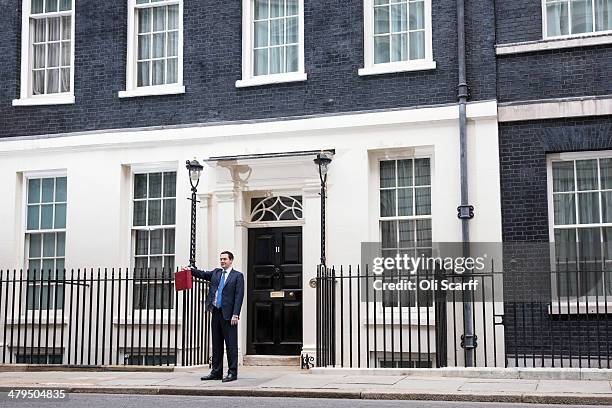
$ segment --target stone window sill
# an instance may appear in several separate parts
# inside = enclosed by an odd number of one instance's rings
[[[118,98],[127,98],[136,97],[151,96],[162,95],[185,94],[185,87],[181,85],[175,84],[169,85],[164,85],[144,87],[123,91],[118,92]]]
[[[359,69],[358,72],[359,76],[377,75],[391,73],[416,71],[436,69],[436,61],[418,60],[420,61],[415,61],[396,63],[378,64],[364,68]]]
[[[302,73],[296,72],[294,73],[288,73],[258,76],[237,80],[235,84],[237,88],[257,86],[293,82],[307,81],[307,73]]]
[[[557,38],[504,44],[499,44],[495,46],[497,55],[507,55],[532,52],[579,47],[595,46],[599,45],[612,44],[612,33],[606,32],[607,33],[583,35],[570,37]]]
[[[29,106],[48,105],[52,105],[75,104],[75,98],[73,94],[55,94],[53,95],[37,95],[25,98],[15,99],[12,102],[12,106]]]

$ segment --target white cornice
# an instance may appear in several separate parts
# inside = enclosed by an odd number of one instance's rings
[[[608,44],[612,44],[612,33],[605,33],[599,34],[584,35],[568,38],[559,38],[513,43],[501,44],[495,45],[496,55],[507,55],[532,52],[579,47],[594,46]]]
[[[499,122],[505,122],[548,119],[559,118],[593,116],[612,115],[612,95],[604,95],[600,96],[592,96],[569,98],[561,98],[500,103],[498,107],[498,118]]]

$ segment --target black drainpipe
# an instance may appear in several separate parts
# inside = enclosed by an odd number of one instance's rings
[[[459,124],[460,146],[460,172],[461,194],[461,203],[458,209],[458,216],[461,220],[462,226],[462,255],[466,258],[470,256],[469,220],[473,217],[473,206],[468,205],[468,185],[467,162],[467,126],[466,107],[468,95],[468,88],[466,76],[466,64],[465,59],[466,55],[465,44],[465,4],[464,0],[457,0],[457,30],[458,52],[458,80]],[[476,348],[476,339],[474,334],[472,305],[470,302],[470,294],[464,291],[463,311],[464,325],[464,333],[462,336],[462,345],[465,351],[465,367],[472,367],[474,363],[472,350]]]

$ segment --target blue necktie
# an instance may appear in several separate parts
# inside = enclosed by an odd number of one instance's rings
[[[219,284],[218,288],[217,305],[218,308],[221,308],[222,304],[222,292],[224,287],[225,281],[225,271],[222,271],[222,273]]]

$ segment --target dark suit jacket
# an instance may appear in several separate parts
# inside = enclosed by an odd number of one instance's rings
[[[230,320],[233,315],[239,316],[240,314],[244,293],[244,277],[242,273],[233,269],[227,276],[222,293],[222,315],[225,320]],[[205,300],[205,309],[208,310],[212,307],[215,301],[217,291],[223,271],[220,267],[210,271],[202,271],[192,267],[192,276],[205,280],[210,282],[209,290]]]

